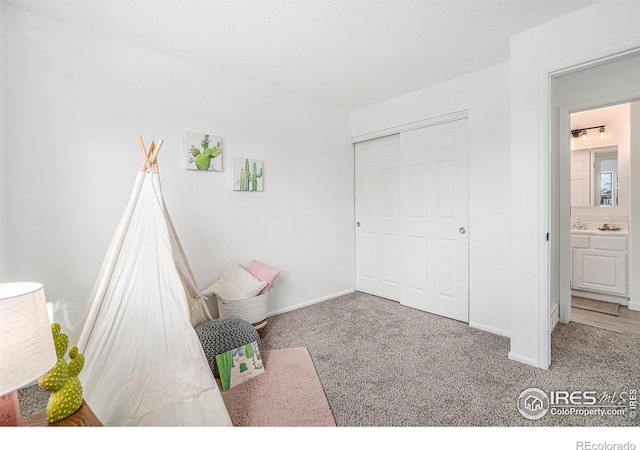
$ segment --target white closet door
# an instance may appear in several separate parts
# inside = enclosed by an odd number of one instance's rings
[[[356,144],[356,172],[355,176],[356,190],[356,246],[357,250],[356,273],[356,290],[395,300],[400,300],[400,277],[402,249],[401,245],[403,221],[402,212],[400,208],[400,185],[401,169],[400,138],[398,134]]]
[[[406,251],[403,259],[408,276],[406,288],[401,301],[405,305],[462,321],[468,322],[468,281],[469,277],[468,260],[469,225],[468,214],[468,154],[466,120],[461,120],[401,134],[401,146],[403,150],[403,164],[407,169],[403,190],[406,194],[407,202]]]
[[[465,119],[356,144],[356,289],[365,292],[399,301],[404,305],[463,321],[468,323],[468,172],[467,123]]]

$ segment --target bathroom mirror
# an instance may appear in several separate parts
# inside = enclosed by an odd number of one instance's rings
[[[571,206],[615,207],[619,205],[618,198],[619,179],[618,172],[618,146],[608,146],[606,147],[592,148],[576,150],[571,152]]]
[[[609,149],[604,151],[592,150],[594,174],[593,181],[593,206],[608,207],[618,206],[618,151]]]

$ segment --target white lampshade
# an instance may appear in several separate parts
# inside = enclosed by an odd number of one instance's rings
[[[48,316],[44,289],[41,284],[29,282],[14,282],[10,283],[0,283],[0,396],[18,389],[35,380],[52,368],[57,360],[51,327]]]

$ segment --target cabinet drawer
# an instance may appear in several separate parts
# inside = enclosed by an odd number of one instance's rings
[[[608,250],[627,251],[627,237],[607,236],[591,236],[591,244],[593,249],[602,250]]]
[[[571,247],[574,248],[589,248],[589,236],[588,236],[571,235]]]

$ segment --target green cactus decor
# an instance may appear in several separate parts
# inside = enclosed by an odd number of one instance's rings
[[[262,177],[263,171],[261,167],[259,171],[260,172],[256,172],[256,168],[257,168],[256,162],[252,162],[252,171],[250,176],[251,182],[251,190],[256,192],[257,188],[257,179]]]
[[[249,165],[248,158],[245,162],[245,165],[241,168],[240,173],[240,191],[244,191],[248,190],[249,182]]]
[[[250,163],[250,160],[245,158],[243,163],[236,165],[234,171],[237,170],[238,165],[240,166],[239,177],[236,181],[237,188],[233,188],[241,191],[255,191],[262,190],[258,183],[258,180],[263,177],[263,173],[262,162],[258,162],[254,161]],[[237,160],[238,158],[233,159]]]
[[[61,332],[60,323],[55,323],[51,325],[57,357],[57,361],[53,368],[39,379],[39,385],[44,389],[51,392],[47,408],[47,419],[49,423],[56,423],[70,416],[81,407],[83,400],[83,390],[78,376],[84,365],[84,355],[79,353],[77,347],[73,346],[69,351],[70,360],[67,362],[64,357],[68,347],[69,339],[67,335]]]
[[[192,143],[189,151],[195,158],[195,165],[198,170],[210,170],[212,160],[221,154],[221,141],[217,140],[215,145],[210,147],[210,134],[205,134],[203,139],[200,143],[201,149],[196,148]]]

